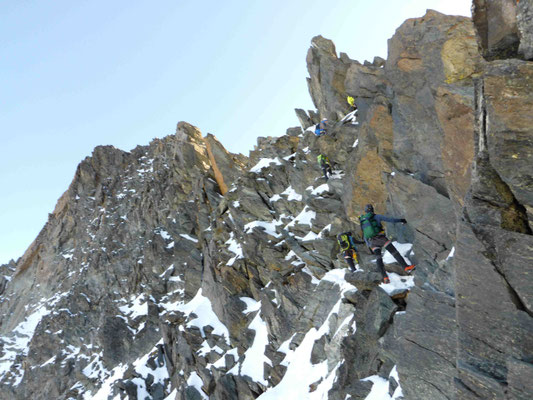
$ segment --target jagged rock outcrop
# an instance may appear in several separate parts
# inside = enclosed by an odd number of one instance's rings
[[[527,60],[533,59],[533,44],[531,36],[533,4],[530,0],[474,0],[472,9],[473,13],[473,20],[476,26],[479,43],[480,51],[483,57],[490,61],[498,59],[523,58]]]
[[[497,2],[477,2],[474,24],[468,18],[448,16],[429,10],[424,17],[407,20],[389,41],[389,58],[361,64],[342,53],[337,57],[334,43],[320,36],[314,38],[307,57],[309,90],[317,110],[296,110],[303,128],[289,128],[283,136],[260,138],[249,157],[231,154],[211,134],[204,137],[197,127],[180,121],[175,134],[126,152],[109,146],[99,147],[79,165],[72,182],[34,243],[18,261],[0,267],[0,399],[85,399],[365,399],[371,391],[385,390],[392,399],[529,399],[533,394],[533,287],[527,279],[531,274],[533,195],[531,62],[503,57],[526,53],[532,38],[528,26],[529,1],[511,4],[516,21],[502,14]],[[371,255],[359,245],[359,271],[348,273],[334,236],[348,230],[359,232],[357,217],[370,201],[379,212],[407,218],[407,226],[388,224],[387,231],[405,257],[418,265],[413,277],[406,274],[387,254],[384,261],[392,283],[382,284]],[[326,182],[315,160],[321,152],[333,161],[334,175]],[[309,127],[325,117],[329,119],[328,134],[317,139]],[[345,96],[353,95],[359,110],[350,113]],[[504,18],[509,24],[497,28],[484,22]]]

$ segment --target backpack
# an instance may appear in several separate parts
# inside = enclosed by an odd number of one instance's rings
[[[381,225],[375,220],[374,215],[376,215],[372,213],[368,213],[359,217],[360,222],[363,233],[365,239],[369,239],[374,237],[381,233],[382,229]]]
[[[320,167],[321,167],[325,166],[329,164],[329,161],[327,157],[321,154],[317,157],[317,159],[318,163]]]
[[[352,237],[351,232],[346,232],[338,235],[337,238],[338,243],[342,251],[345,251],[351,248],[355,248]]]

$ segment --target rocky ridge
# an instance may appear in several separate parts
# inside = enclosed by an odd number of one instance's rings
[[[0,398],[69,399],[315,399],[365,399],[370,391],[384,390],[383,398],[430,399],[527,399],[533,395],[533,286],[526,278],[531,275],[533,202],[531,62],[527,56],[532,34],[526,29],[531,1],[497,7],[496,2],[474,1],[474,20],[428,11],[424,17],[405,21],[389,41],[389,57],[362,64],[337,51],[332,42],[319,36],[313,39],[307,56],[309,90],[317,111],[296,110],[303,127],[289,128],[284,136],[261,138],[249,157],[228,153],[212,135],[204,137],[196,127],[180,121],[175,134],[126,152],[107,146],[98,148],[78,166],[74,179],[36,240],[19,260],[0,267]],[[406,217],[408,226],[387,226],[388,234],[399,242],[403,253],[418,266],[414,276],[404,276],[394,263],[387,264],[392,284],[381,286],[371,256],[360,247],[360,271],[349,273],[339,255],[334,235],[347,229],[358,233],[357,216],[368,201],[374,203],[378,212]],[[315,160],[320,152],[334,160],[334,176],[326,183]],[[331,121],[328,135],[318,138],[308,128],[325,116]],[[355,97],[358,113],[350,113],[345,95]],[[511,20],[507,31],[501,26],[479,21]]]

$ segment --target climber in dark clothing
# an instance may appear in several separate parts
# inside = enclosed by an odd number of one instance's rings
[[[384,230],[381,224],[382,221],[388,222],[405,224],[407,221],[402,218],[400,219],[374,214],[374,207],[370,204],[365,205],[365,214],[359,217],[360,225],[364,239],[367,245],[374,254],[377,255],[377,265],[380,272],[382,274],[384,283],[389,283],[390,281],[385,271],[382,256],[382,248],[389,251],[406,272],[410,272],[415,269],[415,265],[408,265],[389,239],[385,235]]]
[[[356,269],[354,264],[358,264],[358,260],[356,250],[355,240],[350,232],[345,232],[337,235],[337,240],[344,257],[349,266],[351,271],[354,272]],[[363,243],[362,241],[358,243]]]
[[[328,172],[331,177],[332,173],[332,168],[329,160],[328,157],[323,155],[324,154],[319,154],[317,158],[318,163],[320,167],[323,171],[326,182],[328,179]]]

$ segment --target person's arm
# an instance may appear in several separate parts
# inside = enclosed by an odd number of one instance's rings
[[[379,223],[383,222],[400,223],[405,223],[406,221],[405,219],[401,218],[395,218],[383,215],[378,215],[376,214],[374,218]]]

